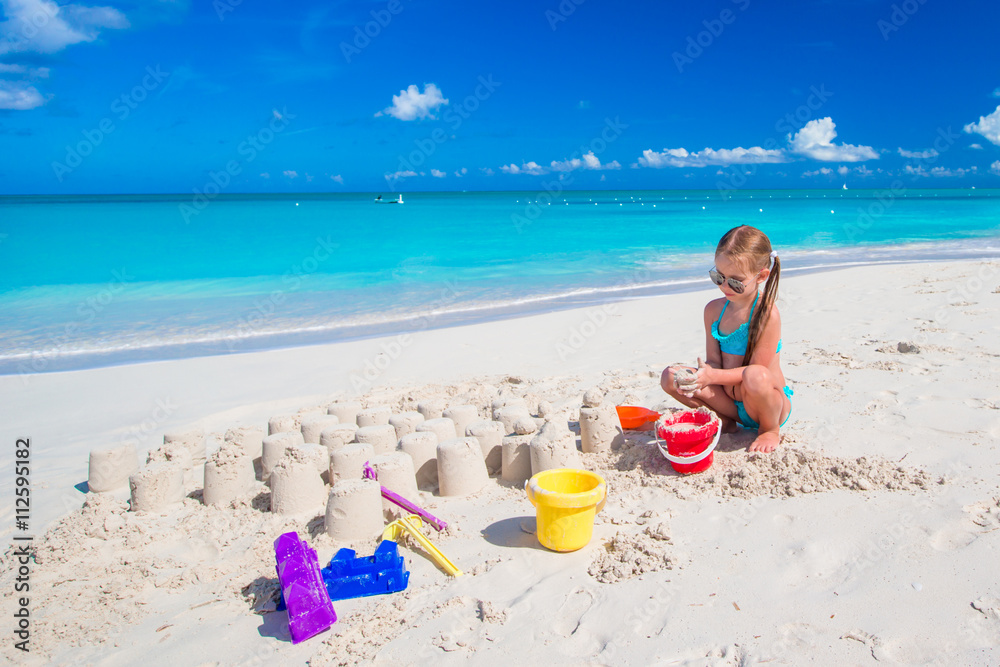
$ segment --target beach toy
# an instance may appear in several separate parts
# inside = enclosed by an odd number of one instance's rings
[[[537,473],[526,482],[525,487],[528,499],[536,508],[536,534],[540,543],[548,549],[563,552],[574,551],[587,545],[592,537],[594,519],[604,506],[607,498],[607,485],[600,475],[586,470],[569,468],[558,468]]]
[[[462,571],[456,566],[419,531],[422,521],[418,515],[413,514],[408,517],[403,517],[387,525],[382,535],[383,540],[399,541],[399,537],[405,533],[409,533],[438,564],[449,574],[456,577],[464,575]]]
[[[336,614],[320,572],[316,553],[292,531],[281,535],[274,541],[277,573],[282,592],[282,597],[287,609],[290,633],[294,644],[300,643],[329,628],[337,619]]]
[[[327,566],[320,571],[331,601],[397,592],[407,589],[409,575],[403,558],[399,555],[397,542],[386,539],[381,542],[373,555],[366,557],[357,557],[354,550],[346,548],[339,549]]]
[[[382,497],[394,503],[409,512],[423,518],[438,531],[444,530],[448,526],[446,522],[438,518],[396,493],[384,486],[380,485]],[[377,475],[371,465],[366,463],[364,467],[364,477],[369,479],[378,480]]]
[[[663,456],[669,460],[675,471],[682,474],[698,473],[708,469],[712,464],[714,457],[714,450],[718,443],[721,431],[719,418],[715,413],[703,408],[695,410],[681,410],[664,415],[656,422],[655,431],[657,437],[655,441]]]
[[[657,412],[643,407],[635,406],[617,406],[616,409],[622,429],[637,429],[660,418],[661,414]]]

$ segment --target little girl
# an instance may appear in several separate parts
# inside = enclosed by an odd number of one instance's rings
[[[714,283],[720,287],[725,297],[708,302],[703,313],[706,335],[706,361],[699,359],[696,372],[682,370],[681,366],[670,366],[662,373],[661,386],[671,397],[692,408],[706,406],[721,415],[725,430],[734,430],[736,421],[745,428],[756,429],[758,434],[748,451],[770,452],[779,445],[779,427],[784,425],[790,415],[792,390],[787,386],[780,367],[781,333],[780,315],[775,304],[780,271],[780,261],[767,236],[758,229],[744,225],[732,229],[723,236],[716,249],[715,266],[709,273]],[[762,296],[758,287],[766,282]]]

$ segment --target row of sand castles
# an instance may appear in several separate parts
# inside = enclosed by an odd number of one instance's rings
[[[132,511],[160,512],[183,500],[186,487],[193,483],[195,466],[204,465],[203,503],[222,506],[249,497],[257,489],[257,476],[271,488],[271,511],[292,516],[317,512],[326,501],[326,532],[334,539],[347,541],[378,536],[384,527],[384,514],[397,515],[401,508],[382,498],[380,484],[416,503],[418,488],[445,496],[465,496],[481,490],[498,471],[502,480],[521,487],[531,475],[553,468],[582,466],[574,435],[564,414],[554,412],[547,400],[530,405],[523,397],[508,397],[493,400],[490,419],[483,419],[477,406],[470,404],[450,405],[439,399],[419,402],[416,411],[394,412],[387,406],[362,407],[360,402],[340,401],[330,404],[325,412],[271,417],[265,435],[262,429],[242,427],[229,430],[221,447],[209,458],[203,430],[164,434],[164,446],[149,453],[146,466],[140,470],[134,445],[91,451],[88,485],[92,492],[107,492],[130,486]],[[595,453],[610,449],[621,434],[613,408],[601,405],[603,397],[597,389],[585,393],[579,421],[582,452]],[[375,470],[378,482],[363,476],[366,462]]]

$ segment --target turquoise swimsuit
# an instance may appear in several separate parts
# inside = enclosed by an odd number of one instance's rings
[[[749,323],[752,317],[759,295],[758,291],[751,308],[750,317],[734,331],[729,334],[721,334],[719,330],[721,319],[729,302],[728,298],[717,320],[713,322],[711,331],[712,335],[719,343],[722,352],[734,355],[745,355],[748,342]],[[734,401],[736,406],[741,425],[750,429],[759,429],[759,424],[748,415],[742,401]],[[783,389],[786,396],[790,399],[794,392],[787,384]],[[784,426],[791,414],[791,409],[788,415],[780,426]],[[776,353],[781,351],[781,340],[779,340]]]

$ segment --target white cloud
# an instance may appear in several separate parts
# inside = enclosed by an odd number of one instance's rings
[[[259,175],[263,178],[268,179],[270,178],[270,174],[266,172],[264,172]]]
[[[927,159],[936,157],[940,154],[934,149],[930,149],[923,151],[909,151],[902,148],[898,148],[898,153],[903,157],[917,159]]]
[[[1000,106],[998,106],[995,111],[986,116],[982,116],[977,123],[972,123],[968,124],[963,128],[966,133],[973,133],[980,134],[994,144],[1000,145]]]
[[[856,167],[855,166],[854,171],[863,177],[866,177],[871,175],[875,172],[863,165],[860,166]]]
[[[833,170],[827,167],[823,167],[817,170],[803,172],[802,177],[808,177],[822,175],[828,176],[833,174]]]
[[[375,116],[389,115],[404,121],[427,118],[434,119],[433,111],[439,107],[448,104],[449,100],[444,98],[440,89],[434,83],[426,83],[423,93],[419,92],[418,85],[412,84],[392,98],[393,104],[381,111],[376,113]]]
[[[778,149],[770,150],[759,147],[752,147],[748,149],[739,147],[732,149],[718,149],[706,148],[699,152],[688,152],[685,148],[665,149],[660,153],[649,149],[643,151],[642,157],[638,158],[638,164],[644,167],[660,168],[667,167],[700,167],[715,165],[774,163],[786,162],[787,158],[782,150]]]
[[[602,174],[600,180],[601,181],[606,181],[606,175]]]
[[[842,161],[847,162],[856,162],[871,159],[878,159],[878,154],[874,149],[868,146],[845,144],[837,145],[832,143],[837,134],[831,116],[810,121],[794,135],[788,134],[789,148],[790,152],[824,162]]]
[[[455,171],[454,173],[456,177],[461,177],[467,174],[468,173],[468,169],[464,167],[459,170]]]
[[[431,169],[431,172],[430,172],[432,176],[438,178],[443,178],[447,176],[446,172],[439,170],[435,169]]]
[[[551,161],[551,168],[555,171],[566,172],[578,169],[595,170],[603,170],[607,169],[614,170],[622,168],[619,162],[615,161],[602,165],[598,157],[591,151],[579,158],[574,158],[562,161]]]
[[[936,177],[963,177],[967,174],[974,174],[978,172],[978,167],[974,166],[967,169],[963,168],[957,168],[953,169],[942,167],[935,167],[930,170],[930,175]]]
[[[997,160],[990,165],[989,170],[992,174],[1000,175],[1000,160]]]
[[[411,170],[402,170],[389,174],[385,174],[386,181],[391,181],[400,179],[405,178],[413,177],[418,175],[415,171]]]
[[[34,79],[43,78],[48,78],[51,70],[47,67],[41,67],[35,68],[17,64],[6,64],[0,63],[0,74],[13,74],[22,75],[22,78]]]
[[[293,179],[298,177],[298,175],[297,171],[291,170],[286,170],[282,172],[284,176],[289,177],[287,178]]]
[[[330,177],[331,179],[339,184],[343,185],[344,184],[344,180],[342,176],[342,175],[337,174],[339,175],[334,175]]]
[[[849,170],[848,167],[842,165],[837,169],[837,173],[843,176],[847,174]]]
[[[904,172],[909,175],[914,176],[926,177],[930,175],[923,166],[919,166],[915,167],[912,165],[904,165]]]
[[[45,100],[36,88],[24,83],[0,80],[0,109],[17,110],[21,111],[35,108],[44,104]]]
[[[90,7],[74,4],[59,5],[52,0],[0,0],[6,20],[0,23],[0,55],[15,52],[34,52],[48,54],[56,53],[73,44],[96,41],[102,29],[124,29],[130,25],[124,14],[111,7]]]
[[[992,92],[991,96],[995,98],[1000,98],[1000,87],[998,87]]]
[[[487,168],[480,168],[480,169],[486,176],[490,176],[494,175],[495,171],[491,168],[485,167]]]
[[[983,146],[978,143],[973,143],[969,145],[970,150],[971,149],[978,150],[983,150]]]
[[[502,172],[515,175],[519,174],[540,175],[548,172],[546,169],[532,160],[531,162],[523,163],[519,168],[516,164],[504,165],[500,168]]]

